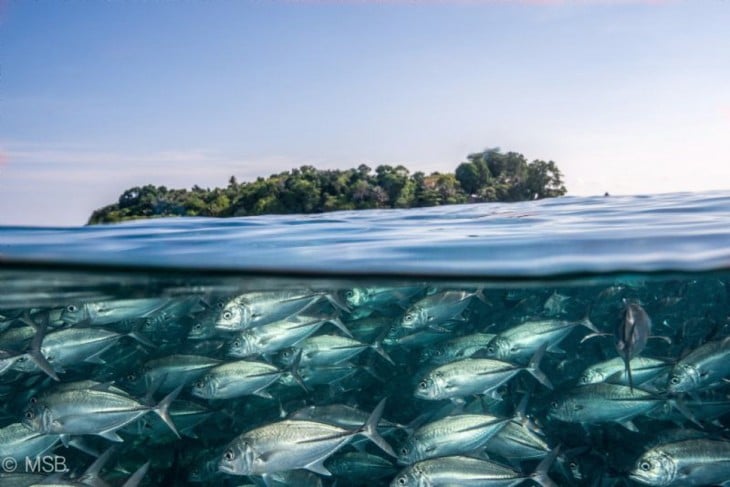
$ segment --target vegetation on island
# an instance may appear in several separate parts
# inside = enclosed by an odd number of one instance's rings
[[[435,172],[427,175],[420,171],[412,174],[403,166],[380,165],[373,170],[365,165],[345,170],[319,170],[311,166],[304,166],[250,182],[239,183],[232,175],[227,187],[209,189],[196,186],[189,190],[150,185],[128,189],[119,198],[118,202],[94,211],[89,220],[88,224],[107,223],[144,218],[183,216],[226,217],[271,214],[317,213],[340,210],[424,207],[472,202],[513,202],[560,196],[566,193],[561,172],[553,161],[534,160],[530,162],[521,154],[514,152],[503,153],[498,149],[489,149],[472,154],[451,173]]]

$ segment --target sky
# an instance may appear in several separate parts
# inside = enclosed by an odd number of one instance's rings
[[[115,202],[124,189],[149,183],[179,188],[225,186],[231,174],[243,182],[306,164],[325,169],[402,164],[412,170],[452,172],[467,154],[494,147],[558,163],[570,195],[635,194],[730,189],[730,0],[630,0],[294,1],[112,0],[108,1],[0,0],[0,225],[83,226],[94,209]]]

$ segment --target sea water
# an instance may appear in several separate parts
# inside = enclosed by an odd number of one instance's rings
[[[0,228],[0,358],[5,365],[0,376],[0,438],[27,423],[20,442],[0,444],[0,485],[30,485],[43,481],[120,485],[148,462],[140,485],[396,485],[419,465],[442,470],[423,485],[511,485],[541,469],[557,485],[642,485],[630,476],[648,450],[682,440],[726,442],[730,413],[730,373],[688,391],[673,392],[669,382],[694,351],[730,337],[730,194],[710,193],[638,197],[564,198],[527,203],[468,205],[406,210],[349,212],[301,216],[275,216],[225,220],[172,219],[80,228]],[[218,470],[230,445],[249,432],[306,417],[315,422],[340,425],[343,442],[319,455],[330,475],[310,465],[291,471],[267,462],[266,475],[237,475]],[[145,413],[113,431],[121,441],[92,432],[60,434],[36,428],[24,416],[66,386],[97,393],[119,390]],[[401,452],[429,424],[466,414],[489,415],[504,423],[473,446],[447,455],[502,466],[512,472],[513,479],[468,484],[464,472],[445,471],[439,456],[414,461]],[[451,363],[496,359],[489,349],[494,337],[509,335],[534,323],[550,323],[567,331],[527,345],[530,353],[509,352],[498,361],[513,367],[516,373],[477,392],[450,389],[433,399],[418,391]],[[651,322],[647,340],[633,358],[654,360],[658,366],[646,376],[637,363],[631,387],[624,368],[598,380],[629,396],[590,394],[578,406],[594,411],[614,411],[619,404],[640,405],[638,413],[565,417],[553,412],[587,387],[586,370],[620,356],[616,334],[626,322],[629,305],[639,306]],[[267,364],[281,373],[266,387],[234,397],[200,397],[195,388],[222,365],[242,360]],[[279,309],[290,310],[273,323],[307,317],[322,321],[310,332],[253,355],[233,356],[233,344],[241,335],[270,324]],[[97,355],[59,346],[71,358],[61,367],[51,345],[73,329],[104,329],[117,336]],[[378,431],[395,453],[394,458],[358,432],[383,399],[385,403]],[[261,313],[227,330],[223,313],[243,303]],[[180,384],[169,411],[179,437],[151,410]],[[294,456],[313,439],[292,439],[277,446],[276,454]],[[40,370],[28,357],[34,345],[48,361],[52,372]],[[326,355],[346,347],[327,338],[356,340],[352,355]],[[689,474],[669,485],[713,485]],[[87,469],[113,445],[113,449],[99,471]],[[194,371],[172,367],[187,360],[201,365]],[[274,307],[256,307],[257,300],[274,299]],[[528,370],[537,367],[547,381]]]

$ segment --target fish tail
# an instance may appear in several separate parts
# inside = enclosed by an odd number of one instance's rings
[[[290,366],[286,369],[297,383],[304,391],[308,393],[310,392],[302,378],[299,372],[299,366],[301,361],[302,351],[301,348],[296,355]]]
[[[150,465],[150,461],[148,461],[143,465],[128,478],[122,486],[123,487],[137,487],[146,474],[148,470]]]
[[[534,354],[526,368],[526,369],[530,374],[547,388],[552,390],[553,387],[549,379],[539,367],[540,362],[544,356],[547,349],[548,344],[544,343]]]
[[[592,323],[588,314],[586,314],[580,322],[581,325],[587,328],[593,332],[595,334],[601,334],[600,330]]]
[[[560,450],[560,446],[556,446],[540,463],[530,478],[543,487],[557,487],[557,484],[553,480],[548,477],[548,472],[552,464],[558,456]]]
[[[179,440],[181,437],[170,416],[168,410],[170,405],[180,393],[184,385],[180,385],[173,391],[160,401],[152,410],[164,421],[177,437]]]
[[[633,394],[633,379],[631,370],[630,359],[626,356],[624,357],[625,369],[628,379],[631,393],[632,392]]]
[[[336,293],[326,293],[322,295],[331,305],[337,309],[344,311],[348,313],[352,311],[346,302]]]
[[[146,346],[151,348],[155,348],[155,344],[153,343],[146,337],[142,334],[135,330],[127,334],[129,337]]]
[[[39,324],[32,320],[29,313],[25,313],[24,316],[24,321],[35,329],[35,334],[31,344],[30,350],[27,352],[27,356],[42,370],[53,379],[60,382],[60,380],[53,367],[42,353],[41,348],[42,344],[48,324],[49,319],[47,313],[43,322],[44,323]]]
[[[382,415],[387,397],[383,398],[371,414],[365,424],[361,427],[360,432],[378,446],[379,448],[392,457],[397,458],[397,456],[391,447],[381,435],[377,432],[377,427]]]
[[[389,329],[385,328],[376,339],[370,347],[388,362],[395,367],[395,363],[382,346],[382,341],[388,336]]]
[[[335,316],[333,317],[328,319],[327,322],[328,322],[335,326],[347,336],[351,338],[353,338],[353,336],[349,330],[339,317],[340,316]]]

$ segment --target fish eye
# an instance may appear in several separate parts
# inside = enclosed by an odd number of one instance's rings
[[[397,481],[399,485],[403,485],[403,486],[407,484],[407,478],[404,476],[402,476],[398,478]]]
[[[198,330],[202,329],[202,324],[200,323],[196,323],[193,327],[194,330]]]
[[[74,313],[78,311],[78,307],[75,305],[69,305],[66,307],[66,311],[70,313]]]
[[[651,464],[648,462],[642,462],[640,465],[640,469],[645,471],[649,471],[651,468]]]
[[[235,347],[239,347],[241,346],[241,342],[240,339],[236,339],[235,341],[234,339],[233,346]]]
[[[414,319],[414,315],[411,313],[409,313],[404,316],[405,321],[413,321]]]
[[[553,409],[557,409],[559,406],[558,402],[557,401],[553,401],[550,403],[550,407]]]
[[[670,380],[670,383],[674,385],[676,385],[680,383],[680,378],[677,376],[672,376]]]
[[[428,382],[425,380],[424,380],[419,383],[419,388],[422,389],[427,389],[428,387]]]
[[[226,460],[231,461],[234,459],[234,454],[232,450],[230,449],[225,452],[224,457]]]
[[[408,449],[407,447],[402,447],[400,451],[402,455],[407,455],[409,450]]]
[[[569,468],[571,469],[575,469],[577,467],[577,463],[575,462],[570,462],[569,464]]]
[[[194,388],[198,388],[199,389],[204,387],[204,382],[201,380],[194,382]]]
[[[19,358],[18,358],[17,362],[25,362],[27,359],[27,357],[23,356]]]
[[[354,292],[352,290],[348,290],[347,292],[346,290],[345,296],[348,298],[352,298],[354,296]]]
[[[232,319],[233,315],[230,311],[226,311],[222,313],[222,317],[224,320],[228,320]]]
[[[37,402],[37,398],[34,396],[30,398],[29,401],[32,404],[36,404]]]
[[[26,411],[25,415],[24,415],[26,419],[30,420],[34,419],[35,415],[33,411],[29,410],[27,411]]]
[[[489,346],[487,349],[488,352],[491,353],[495,353],[496,350],[494,346]]]

